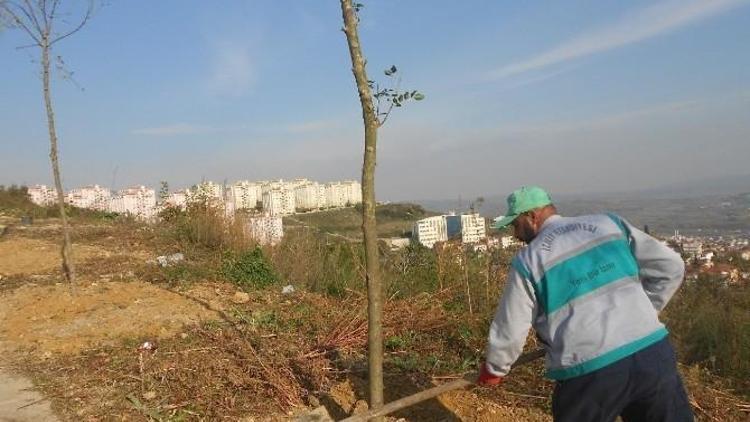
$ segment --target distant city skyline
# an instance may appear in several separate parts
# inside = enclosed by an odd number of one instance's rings
[[[746,161],[750,151],[750,9],[748,0],[518,3],[490,2],[478,8],[445,1],[423,2],[367,1],[362,11],[361,33],[370,78],[383,80],[382,70],[394,63],[403,75],[402,86],[423,91],[427,99],[397,110],[380,132],[377,183],[378,200],[396,200],[504,195],[521,184],[539,184],[558,194],[643,191],[682,182],[748,174]],[[189,186],[201,180],[255,180],[303,177],[319,180],[359,179],[362,154],[362,122],[337,2],[228,2],[219,8],[204,2],[140,1],[110,3],[100,9],[84,30],[61,42],[57,51],[74,74],[75,84],[56,76],[53,80],[65,190],[94,183],[116,189],[139,184],[155,187],[164,179],[174,188]],[[51,184],[46,123],[34,50],[15,48],[26,43],[20,30],[0,30],[0,52],[4,75],[0,83],[0,184]]]

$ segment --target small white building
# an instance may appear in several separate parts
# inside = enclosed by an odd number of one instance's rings
[[[435,216],[419,220],[414,223],[412,234],[414,240],[429,248],[433,247],[435,243],[448,240],[447,229],[447,224],[445,216]]]
[[[411,238],[407,238],[391,237],[393,238],[388,238],[378,239],[383,241],[387,245],[391,251],[399,250],[408,247],[411,242]]]
[[[521,241],[517,239],[513,236],[502,236],[500,239],[500,245],[503,249],[507,249],[513,247],[519,247],[523,245]]]
[[[694,240],[687,240],[682,243],[681,246],[682,251],[689,259],[698,258],[702,255],[703,251],[703,245],[700,241]]]
[[[253,217],[249,218],[246,227],[246,233],[260,244],[263,245],[269,244],[274,245],[281,241],[283,237],[283,222],[281,217],[277,216],[265,216],[261,217]]]
[[[486,238],[486,230],[485,219],[477,213],[472,214],[465,214],[461,215],[461,235],[462,243],[466,244],[477,243]]]
[[[45,185],[35,185],[27,188],[27,193],[31,202],[37,205],[42,206],[50,206],[55,204],[57,200],[57,192],[55,188],[49,187]]]

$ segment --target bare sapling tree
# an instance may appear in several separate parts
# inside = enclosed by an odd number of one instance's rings
[[[72,293],[76,294],[76,284],[69,224],[64,204],[64,193],[59,166],[58,142],[55,124],[55,118],[51,95],[50,80],[50,55],[55,44],[81,30],[91,17],[94,5],[93,1],[83,2],[74,2],[75,5],[85,4],[85,8],[80,12],[80,16],[73,25],[66,23],[75,15],[72,10],[63,11],[60,7],[61,0],[26,0],[20,1],[0,0],[0,17],[9,26],[23,31],[30,39],[31,43],[17,48],[38,48],[40,53],[40,69],[43,93],[50,143],[50,159],[57,197],[63,232],[62,259],[62,268],[65,278],[70,284]],[[64,72],[64,64],[58,55],[56,59],[56,67]]]
[[[359,12],[363,5],[349,0],[340,0],[344,24],[343,31],[346,35],[354,75],[361,105],[364,123],[365,143],[362,173],[362,208],[363,218],[362,227],[365,250],[365,269],[368,294],[368,354],[369,404],[371,409],[378,409],[383,406],[383,350],[382,327],[383,289],[380,273],[375,210],[375,174],[377,135],[379,128],[385,123],[394,107],[401,107],[406,100],[420,100],[425,97],[417,91],[399,91],[400,79],[397,75],[397,68],[392,66],[384,72],[392,82],[392,87],[381,89],[380,85],[367,77],[365,60],[358,35]]]

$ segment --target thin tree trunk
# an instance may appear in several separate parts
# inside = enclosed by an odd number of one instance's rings
[[[365,129],[365,145],[362,175],[363,221],[362,226],[365,249],[366,278],[368,291],[368,360],[370,409],[380,409],[383,405],[383,353],[382,330],[383,289],[380,281],[375,211],[375,174],[377,131],[380,123],[374,109],[373,100],[366,73],[365,62],[359,41],[357,27],[358,19],[351,0],[341,0],[344,27],[352,63],[352,69],[356,82],[361,104]]]
[[[76,295],[76,284],[73,260],[73,253],[68,222],[64,204],[64,193],[59,168],[57,140],[52,102],[50,88],[49,37],[44,37],[41,48],[42,54],[42,66],[43,88],[50,140],[50,157],[55,185],[57,192],[59,209],[62,222],[63,239],[62,252],[62,268],[65,277],[70,284],[72,294]]]
[[[466,286],[467,297],[468,307],[470,315],[472,315],[473,311],[470,286],[469,279],[468,271],[469,271],[468,265],[469,265],[466,253],[462,250],[460,255],[464,269],[464,278]]]

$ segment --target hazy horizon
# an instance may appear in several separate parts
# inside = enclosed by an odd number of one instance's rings
[[[747,0],[624,2],[522,4],[491,3],[472,9],[444,1],[423,4],[391,0],[365,3],[362,13],[361,35],[370,78],[383,81],[382,69],[395,63],[403,77],[402,87],[421,90],[427,99],[396,110],[380,133],[376,191],[380,200],[471,198],[504,194],[523,184],[539,184],[560,195],[647,191],[683,182],[746,176],[750,153],[750,55],[745,44],[750,37],[750,4]],[[53,96],[58,122],[64,188],[96,183],[117,188],[137,183],[156,187],[164,179],[175,189],[205,180],[223,181],[305,177],[322,181],[360,178],[363,134],[361,116],[337,3],[229,3],[218,9],[204,2],[117,2],[101,8],[83,30],[60,43],[57,51],[74,74],[75,83],[53,78]],[[34,50],[15,48],[28,43],[20,30],[0,30],[0,51],[5,76],[0,81],[0,184],[50,184],[47,130]]]

